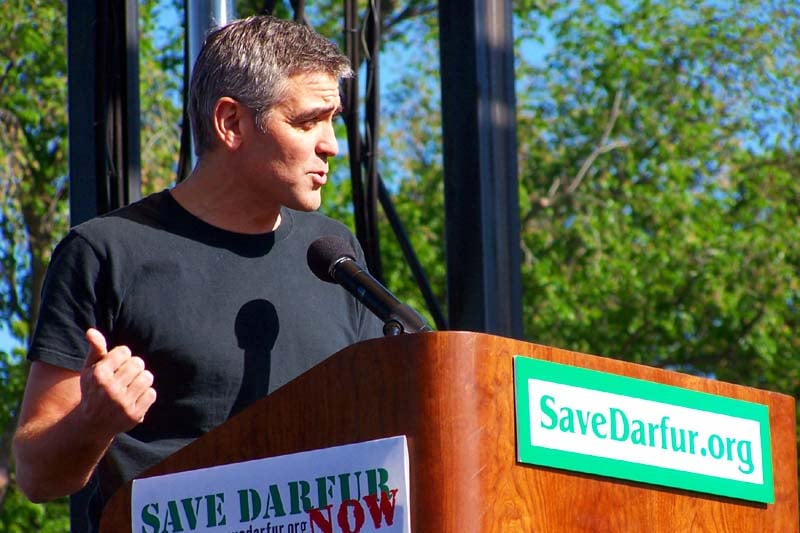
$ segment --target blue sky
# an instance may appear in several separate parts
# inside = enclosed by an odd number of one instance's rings
[[[11,336],[2,323],[0,323],[0,351],[7,351],[11,350],[14,346],[19,346],[19,343]]]

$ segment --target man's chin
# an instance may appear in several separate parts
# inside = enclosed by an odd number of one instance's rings
[[[316,198],[312,197],[300,199],[293,205],[286,206],[295,210],[300,211],[308,212],[317,211],[321,206],[321,196],[317,194]]]

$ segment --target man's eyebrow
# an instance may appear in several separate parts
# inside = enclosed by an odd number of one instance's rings
[[[315,107],[304,110],[292,115],[293,120],[300,122],[331,114],[336,115],[340,114],[343,110],[341,103],[336,105],[332,105]]]

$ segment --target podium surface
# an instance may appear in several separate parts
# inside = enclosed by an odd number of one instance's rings
[[[485,334],[462,332],[439,332],[399,336],[363,342],[342,350],[140,476],[146,477],[401,435],[407,436],[410,468],[411,525],[415,532],[459,533],[528,532],[798,532],[798,493],[795,400],[785,395],[624,362]],[[760,404],[768,406],[775,503],[757,503],[698,492],[521,463],[517,461],[513,356],[529,357]],[[103,512],[101,532],[130,532],[130,482],[114,495]]]

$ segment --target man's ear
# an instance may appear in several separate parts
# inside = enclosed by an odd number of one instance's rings
[[[241,103],[230,97],[222,97],[215,103],[213,118],[215,136],[220,143],[229,149],[234,150],[241,144],[242,138],[242,122],[246,116],[246,111]]]

